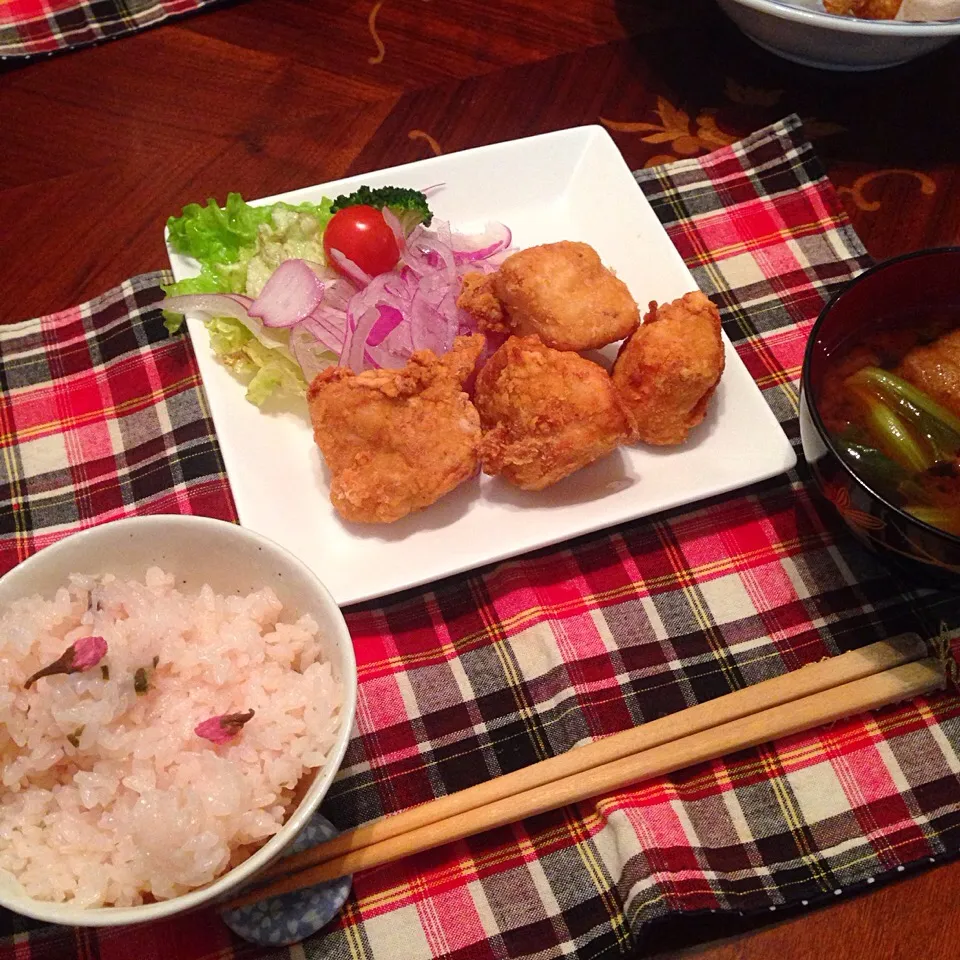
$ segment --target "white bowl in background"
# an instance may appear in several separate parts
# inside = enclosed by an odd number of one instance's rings
[[[836,15],[775,0],[718,0],[719,6],[737,25],[746,36],[768,51],[800,64],[825,69],[847,71],[866,71],[899,65],[943,46],[960,35],[960,20],[924,23],[893,20],[866,20]]]
[[[248,859],[204,887],[171,899],[130,907],[84,908],[30,898],[12,878],[0,876],[0,906],[42,921],[75,926],[115,926],[149,921],[181,913],[230,894],[275,860],[306,824],[327,793],[347,747],[355,713],[357,685],[354,649],[344,618],[325,585],[299,560],[269,539],[229,522],[194,516],[154,515],[112,521],[69,536],[37,553],[0,578],[0,608],[18,598],[38,594],[50,599],[57,588],[65,585],[71,572],[96,575],[108,573],[142,580],[148,566],[158,566],[176,575],[178,589],[197,590],[206,582],[219,594],[246,593],[269,585],[284,605],[284,619],[310,613],[319,625],[326,656],[342,686],[341,726],[326,763],[316,774],[306,794],[276,835]]]

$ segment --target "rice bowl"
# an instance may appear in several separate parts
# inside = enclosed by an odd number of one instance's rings
[[[84,925],[129,923],[169,915],[225,895],[276,858],[316,810],[343,756],[353,719],[356,685],[353,651],[341,614],[323,587],[305,567],[273,543],[234,525],[202,518],[165,516],[122,520],[64,539],[0,578],[0,779],[0,904],[48,921]],[[82,670],[44,675],[26,687],[31,675],[94,632],[106,641],[102,659]],[[224,717],[240,722],[218,736]]]

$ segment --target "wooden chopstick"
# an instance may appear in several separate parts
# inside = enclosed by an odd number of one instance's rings
[[[804,729],[924,693],[943,684],[943,670],[935,659],[913,662],[926,651],[918,637],[910,636],[876,644],[830,659],[595,742],[534,765],[355,830],[281,862],[261,877],[262,884],[221,906],[226,910],[373,866],[647,779]]]
[[[922,658],[927,651],[919,636],[908,634],[827,659],[779,677],[773,678],[597,741],[461,791],[409,809],[345,833],[323,845],[283,859],[260,875],[261,882],[318,864],[316,857],[321,849],[326,860],[449,817],[462,815],[473,809],[562,778],[713,727],[726,722]]]

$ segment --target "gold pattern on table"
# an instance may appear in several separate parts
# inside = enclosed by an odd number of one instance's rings
[[[377,54],[368,58],[368,63],[372,65],[377,65],[383,62],[385,55],[385,45],[379,35],[376,23],[378,15],[386,0],[376,0],[367,17],[368,27],[369,32],[377,48]],[[4,0],[0,0],[1,5]],[[424,0],[424,2],[429,2],[429,0]]]
[[[661,122],[657,124],[640,121],[618,121],[600,117],[600,122],[610,130],[627,133],[646,133],[642,138],[644,142],[654,144],[669,143],[674,153],[684,156],[691,156],[734,143],[739,137],[721,131],[715,117],[717,110],[713,108],[705,108],[697,115],[694,126],[688,113],[674,106],[663,97],[658,96],[656,112]]]
[[[780,89],[767,89],[751,87],[728,77],[725,81],[725,94],[728,100],[742,106],[773,109],[780,101],[784,91]],[[802,117],[804,132],[809,139],[815,139],[843,132],[847,129],[837,122],[820,120],[815,117]],[[757,127],[763,125],[758,123]]]
[[[728,76],[725,81],[725,93],[728,99],[736,103],[747,106],[773,107],[781,100],[783,89],[766,90],[741,84]]]
[[[418,129],[413,129],[408,132],[408,139],[413,140],[423,140],[428,144],[434,155],[441,155],[443,151],[440,145],[435,138],[425,131]]]
[[[657,154],[647,159],[642,166],[647,168],[675,161],[680,158],[709,152],[736,142],[743,134],[730,134],[720,128],[717,118],[721,108],[703,107],[692,122],[688,112],[672,105],[665,97],[658,96],[655,111],[660,120],[659,124],[642,121],[621,121],[599,116],[600,122],[612,131],[623,133],[643,133],[643,142],[653,144],[669,144],[673,152]],[[762,112],[776,107],[785,91],[778,89],[765,89],[748,86],[728,77],[725,82],[724,94],[729,101]],[[802,119],[807,137],[816,138],[831,135],[846,130],[839,124],[811,117]],[[768,121],[758,119],[757,128]]]
[[[377,47],[377,54],[368,58],[368,62],[372,65],[380,64],[383,60],[385,55],[385,46],[380,37],[377,31],[376,24],[376,18],[385,0],[376,0],[368,16],[368,25],[369,31]]]
[[[671,154],[656,154],[645,161],[643,165],[644,169],[653,167],[673,162],[677,160],[678,158]]]
[[[801,121],[803,125],[804,132],[809,139],[817,139],[846,131],[847,128],[837,123],[830,121],[822,121],[812,117],[802,117]]]
[[[914,178],[919,182],[921,193],[927,196],[933,195],[936,191],[936,183],[930,176],[919,171],[903,168],[891,168],[872,172],[862,175],[855,180],[852,186],[839,186],[836,191],[842,196],[849,196],[860,211],[871,212],[878,210],[881,206],[881,200],[868,200],[864,195],[864,188],[876,179],[892,175],[906,175]]]

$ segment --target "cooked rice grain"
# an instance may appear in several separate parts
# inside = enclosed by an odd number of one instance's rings
[[[151,567],[143,582],[76,576],[49,601],[37,596],[15,602],[0,618],[0,868],[15,876],[30,897],[85,906],[129,905],[176,896],[209,882],[241,861],[281,827],[292,806],[299,779],[324,763],[338,730],[342,691],[323,655],[316,622],[307,615],[292,623],[280,623],[281,603],[268,587],[244,596],[218,596],[207,586],[194,596],[177,591],[173,576]],[[27,677],[59,657],[75,639],[93,634],[105,637],[109,649],[100,664],[82,673],[45,677],[25,691]],[[252,710],[256,715],[232,741],[219,747],[193,733],[197,724],[213,716]],[[138,695],[134,679],[141,670],[147,689]]]

